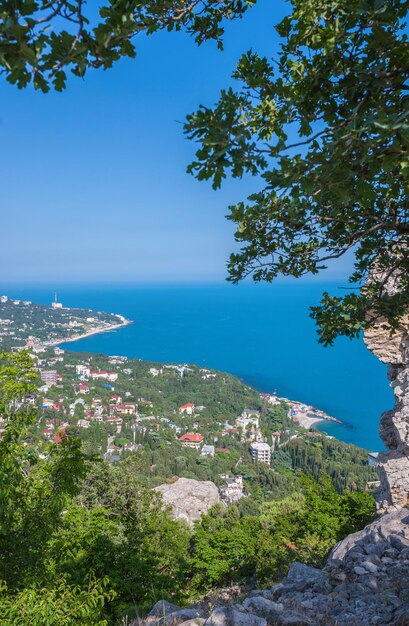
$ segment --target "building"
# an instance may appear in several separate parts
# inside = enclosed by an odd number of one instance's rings
[[[47,371],[41,371],[40,373],[40,377],[41,379],[47,387],[49,387],[57,384],[58,376],[57,372],[54,370],[49,370]]]
[[[260,396],[261,400],[262,400],[266,403],[271,405],[280,404],[280,400],[275,394],[261,393]]]
[[[90,373],[90,377],[95,380],[99,379],[108,380],[112,382],[115,382],[118,378],[118,374],[114,372],[98,371]]]
[[[248,409],[244,409],[241,415],[242,418],[248,419],[254,417],[254,418],[258,418],[260,417],[260,413],[258,410]]]
[[[252,457],[253,461],[257,461],[265,464],[270,465],[271,461],[271,449],[269,445],[265,443],[259,442],[253,442],[250,446],[250,453]]]
[[[202,443],[204,438],[202,434],[196,433],[187,433],[179,437],[179,441],[184,447],[188,447],[192,448],[199,449],[201,444]]]
[[[8,301],[8,297],[4,295],[0,297],[0,302],[2,303],[6,303]]]
[[[76,373],[79,377],[88,378],[90,375],[91,371],[90,367],[86,366],[82,364],[78,364],[80,365],[76,365]]]
[[[225,483],[220,487],[220,491],[221,499],[228,504],[236,502],[240,500],[244,496],[243,485],[243,480],[242,476],[230,477],[224,475],[220,476],[225,479]]]
[[[56,309],[60,309],[64,307],[63,306],[62,303],[58,302],[57,295],[57,293],[55,293],[55,297],[53,302],[51,304],[52,308]]]
[[[371,467],[378,467],[379,461],[378,463],[378,459],[379,453],[377,452],[370,452],[372,453],[368,453],[367,459],[368,461],[368,465]]]
[[[201,451],[201,456],[204,457],[208,456],[213,457],[215,456],[215,446],[213,445],[204,445]]]
[[[179,406],[179,414],[191,415],[193,414],[195,409],[195,405],[192,403],[187,403],[187,404]]]
[[[79,392],[83,394],[85,394],[89,393],[89,389],[88,385],[84,382],[81,382],[79,386]]]

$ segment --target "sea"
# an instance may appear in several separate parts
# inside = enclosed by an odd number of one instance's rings
[[[226,284],[167,285],[126,284],[58,285],[58,300],[68,307],[78,307],[121,314],[132,320],[132,324],[119,330],[96,335],[61,346],[69,350],[103,353],[160,362],[190,363],[232,373],[258,390],[310,404],[341,420],[342,424],[322,422],[318,427],[330,435],[373,451],[385,449],[378,435],[379,414],[393,406],[393,396],[387,380],[386,366],[380,363],[366,348],[362,340],[337,339],[333,347],[324,347],[318,343],[315,325],[309,314],[309,307],[318,303],[323,290],[338,294],[342,286],[335,283],[309,282],[285,282],[273,284],[244,284],[237,286]],[[55,285],[27,286],[2,286],[2,290],[10,296],[49,305],[54,297]]]

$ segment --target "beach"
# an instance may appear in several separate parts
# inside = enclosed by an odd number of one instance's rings
[[[342,425],[342,421],[329,415],[323,411],[312,406],[297,401],[281,398],[283,400],[289,403],[290,406],[288,414],[290,419],[295,422],[300,426],[306,429],[309,429],[320,422],[327,421],[335,422]]]
[[[102,327],[96,327],[86,332],[79,335],[74,335],[69,338],[67,338],[45,342],[44,341],[44,346],[51,347],[55,347],[67,343],[74,342],[102,333],[111,332],[132,324],[132,320],[129,320],[122,316],[118,315],[116,316],[121,319],[120,323]]]

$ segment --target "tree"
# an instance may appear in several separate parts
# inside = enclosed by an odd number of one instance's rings
[[[0,65],[8,81],[22,88],[30,84],[46,93],[52,85],[58,92],[66,87],[67,69],[81,78],[89,68],[108,69],[122,57],[136,57],[136,50],[132,39],[139,34],[151,34],[158,30],[177,31],[183,29],[194,37],[198,45],[209,39],[217,40],[218,47],[222,47],[223,19],[242,16],[253,0],[193,0],[189,2],[182,0],[130,0],[107,1],[95,11],[82,0],[5,0],[0,7]]]
[[[270,60],[251,50],[242,56],[233,75],[239,85],[237,89],[224,90],[214,108],[203,107],[188,116],[185,128],[187,136],[200,144],[195,160],[187,169],[200,180],[211,178],[216,189],[229,171],[236,178],[248,173],[264,180],[264,188],[230,208],[229,219],[237,224],[235,239],[243,244],[239,252],[230,255],[229,280],[235,283],[249,275],[256,281],[271,281],[280,275],[299,277],[307,273],[317,274],[332,259],[337,259],[351,249],[355,254],[355,266],[349,282],[361,291],[349,291],[342,297],[324,293],[321,305],[311,310],[318,325],[321,343],[331,344],[337,335],[357,336],[362,328],[382,317],[393,331],[409,304],[409,248],[408,155],[409,139],[407,81],[409,74],[409,44],[403,28],[409,5],[407,0],[292,0],[292,12],[275,28],[283,43],[277,58]],[[388,287],[388,281],[392,275],[395,283],[393,294]]]
[[[84,460],[80,450],[81,441],[75,438],[64,438],[60,444],[49,444],[43,449],[39,448],[32,435],[38,419],[37,410],[22,401],[24,394],[35,392],[39,378],[33,366],[33,361],[27,352],[0,353],[0,411],[7,421],[0,443],[0,579],[6,583],[9,589],[20,588],[26,583],[41,580],[43,571],[44,545],[59,524],[61,513],[78,489],[84,473]]]

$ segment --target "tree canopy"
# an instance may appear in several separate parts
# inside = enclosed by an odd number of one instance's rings
[[[211,179],[217,189],[229,171],[236,178],[248,173],[257,176],[256,190],[247,200],[230,207],[229,219],[237,225],[235,237],[243,246],[229,258],[229,279],[235,283],[250,275],[257,281],[272,281],[279,275],[299,277],[308,273],[317,274],[332,259],[337,259],[351,249],[355,255],[355,267],[350,279],[351,289],[342,297],[325,293],[319,307],[314,307],[312,314],[320,327],[320,341],[328,345],[339,333],[357,337],[362,327],[382,317],[393,330],[409,304],[409,257],[408,150],[409,142],[407,80],[409,73],[409,47],[404,23],[409,2],[395,0],[291,0],[291,13],[275,28],[283,43],[276,58],[261,57],[253,49],[242,55],[233,74],[238,86],[221,92],[219,101],[211,108],[204,106],[188,116],[185,131],[189,138],[200,143],[195,160],[187,169],[200,180]],[[387,287],[391,275],[394,279],[394,294]]]
[[[189,3],[182,0],[106,0],[97,10],[82,0],[7,0],[0,3],[0,66],[8,81],[22,88],[31,83],[45,93],[52,86],[59,91],[66,87],[67,69],[81,78],[89,68],[109,68],[122,57],[136,57],[134,38],[139,34],[151,34],[159,30],[184,30],[193,36],[198,45],[209,39],[215,40],[222,48],[223,20],[241,16],[254,0],[193,0]]]

